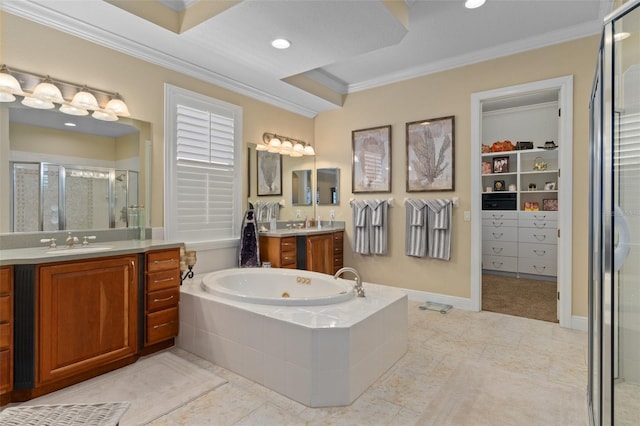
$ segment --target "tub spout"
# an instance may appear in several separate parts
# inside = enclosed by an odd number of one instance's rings
[[[355,277],[355,281],[356,283],[354,287],[355,292],[358,297],[365,297],[365,293],[359,273],[354,268],[348,267],[343,267],[334,274],[334,278],[337,279],[345,272],[351,272]]]

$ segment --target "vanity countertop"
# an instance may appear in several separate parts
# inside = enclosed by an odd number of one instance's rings
[[[314,228],[286,228],[278,229],[274,231],[260,231],[259,235],[263,236],[276,237],[283,237],[303,235],[309,235],[338,232],[344,231],[344,226],[336,225],[331,227],[327,226],[323,226],[322,228],[312,227]]]
[[[60,244],[56,249],[51,249],[47,247],[37,247],[10,249],[0,250],[0,266],[23,264],[37,264],[86,259],[93,258],[145,252],[154,250],[180,247],[184,243],[161,240],[123,240],[121,241],[108,241],[96,243],[91,243],[87,248],[77,245],[73,248],[69,249]]]

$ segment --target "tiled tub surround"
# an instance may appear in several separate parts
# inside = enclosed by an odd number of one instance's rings
[[[408,321],[407,295],[398,289],[365,283],[366,296],[331,305],[317,306],[280,306],[245,303],[219,297],[204,291],[200,286],[202,275],[184,283],[181,289],[180,334],[176,341],[177,346],[258,383],[309,407],[346,406],[354,401],[407,351]]]

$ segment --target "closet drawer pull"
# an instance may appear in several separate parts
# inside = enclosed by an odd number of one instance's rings
[[[500,215],[492,214],[492,218],[495,219],[502,219],[504,215],[502,214]]]
[[[503,223],[502,221],[498,223],[495,221],[492,222],[492,223],[494,227],[500,227],[504,224]]]
[[[546,254],[546,250],[540,250],[534,249],[533,252],[539,256],[544,256],[542,255]]]
[[[152,300],[155,302],[160,302],[172,300],[175,297],[172,295],[166,298],[156,299]]]
[[[544,241],[546,239],[546,235],[542,234],[544,235],[533,234],[534,237],[539,241]]]
[[[534,216],[533,214],[534,219],[544,220],[546,217],[546,215],[539,216],[534,214]]]
[[[545,228],[547,223],[542,223],[540,224],[536,222],[533,223],[536,228],[540,229]]]
[[[492,261],[492,265],[497,268],[499,268],[503,266],[503,262],[500,262]]]
[[[547,266],[541,266],[541,267],[534,265],[533,266],[536,271],[541,273],[545,271],[546,267]]]
[[[503,249],[502,247],[492,247],[492,251],[496,254],[498,254],[502,253]]]
[[[159,280],[154,280],[154,283],[159,283],[163,282],[172,281],[176,278],[174,277],[169,277],[171,278],[167,278]]]
[[[504,234],[502,233],[494,233],[496,232],[492,233],[493,237],[497,239],[501,238]]]

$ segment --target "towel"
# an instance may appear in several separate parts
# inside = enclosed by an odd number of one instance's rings
[[[428,256],[435,259],[450,260],[451,242],[451,218],[452,212],[451,205],[451,201],[446,199],[436,199],[432,200],[425,200],[427,207],[427,224]]]
[[[376,254],[383,255],[387,254],[387,249],[388,245],[387,240],[387,233],[388,200],[367,200],[366,202],[371,212],[370,233],[370,239],[369,243],[371,253]]]
[[[406,209],[405,249],[406,256],[423,257],[427,256],[427,217],[425,200],[411,199],[407,199],[405,203]]]
[[[351,203],[352,210],[354,243],[353,250],[355,253],[366,254],[370,254],[369,243],[369,233],[370,211],[366,202],[359,200],[353,200]]]

